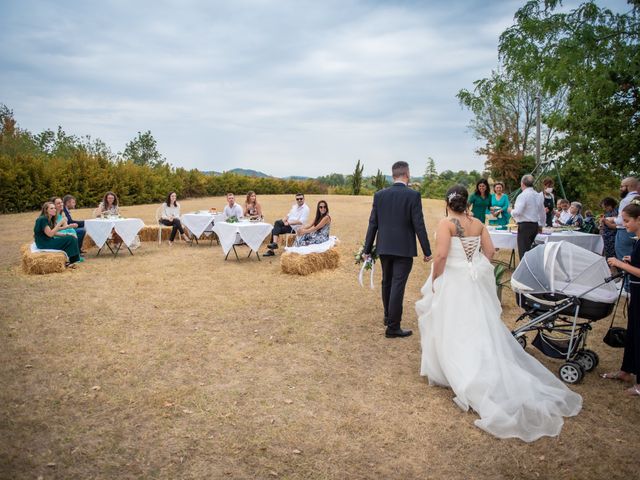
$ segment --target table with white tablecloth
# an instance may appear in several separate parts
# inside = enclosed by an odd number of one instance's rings
[[[140,230],[144,227],[144,223],[141,219],[135,218],[99,218],[85,220],[84,227],[85,225],[86,234],[90,236],[99,249],[98,255],[113,232],[114,231],[118,234],[129,251],[132,255],[130,248]],[[119,248],[117,248],[113,253],[117,255]],[[108,248],[111,249],[107,244]]]
[[[213,231],[217,234],[224,253],[226,257],[230,251],[238,241],[238,237],[249,246],[252,252],[256,252],[256,255],[266,236],[270,234],[273,227],[269,224],[262,222],[241,221],[234,223],[228,223],[224,221],[216,222],[213,227]]]
[[[602,254],[604,244],[601,236],[577,231],[560,231],[547,234],[543,233],[537,235],[535,240],[537,244],[542,244],[550,242],[566,241],[591,251],[598,254]],[[513,250],[517,249],[517,233],[504,230],[490,230],[489,232],[495,248],[511,249]]]
[[[201,235],[207,231],[211,231],[208,227],[215,224],[217,222],[224,220],[224,214],[220,213],[198,212],[191,213],[182,214],[181,219],[182,225],[187,228],[196,239],[200,238]]]

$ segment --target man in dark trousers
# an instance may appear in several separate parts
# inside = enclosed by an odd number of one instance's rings
[[[413,265],[413,257],[417,256],[416,236],[417,236],[424,254],[423,260],[428,263],[432,255],[424,222],[420,193],[408,187],[410,175],[409,166],[406,162],[399,161],[392,166],[392,173],[394,184],[390,187],[377,192],[374,197],[364,248],[365,256],[370,254],[377,234],[376,252],[379,256],[382,267],[382,300],[384,308],[384,323],[386,327],[385,335],[387,338],[406,337],[412,334],[412,330],[403,330],[400,325],[402,317],[405,286]]]

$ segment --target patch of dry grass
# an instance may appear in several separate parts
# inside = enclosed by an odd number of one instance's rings
[[[20,245],[30,240],[36,213],[0,216],[0,291],[2,295],[0,401],[0,478],[288,478],[292,479],[447,478],[582,479],[636,477],[637,429],[640,422],[640,402],[623,395],[623,385],[598,379],[597,373],[618,368],[622,353],[599,342],[608,325],[596,322],[590,347],[600,354],[601,365],[574,389],[585,398],[581,415],[567,420],[559,438],[546,438],[529,445],[516,440],[500,441],[474,427],[475,414],[459,412],[448,389],[430,388],[418,374],[420,357],[419,338],[384,339],[379,291],[359,288],[351,255],[365,235],[371,198],[327,196],[333,220],[332,233],[340,237],[341,266],[304,277],[282,274],[279,257],[224,261],[220,247],[204,242],[197,246],[144,243],[133,257],[126,252],[115,259],[91,252],[77,270],[45,276],[27,276],[20,271]],[[404,327],[417,329],[413,305],[431,266],[416,261],[407,288]],[[289,196],[261,196],[269,222],[286,213],[293,199]],[[441,201],[424,200],[428,228],[432,232],[444,209]],[[154,224],[155,205],[123,208],[123,214]],[[184,211],[224,206],[222,198],[183,201]],[[510,326],[519,312],[508,289],[503,294],[504,320]],[[528,349],[554,372],[560,364]],[[313,207],[320,196],[308,196]],[[81,209],[78,219],[91,213]]]

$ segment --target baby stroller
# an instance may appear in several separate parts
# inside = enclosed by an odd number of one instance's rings
[[[619,293],[612,280],[618,276],[612,277],[605,259],[601,256],[568,242],[548,242],[527,252],[512,275],[511,283],[518,305],[526,311],[515,322],[526,322],[511,332],[524,349],[527,344],[527,332],[537,333],[532,344],[548,357],[566,360],[558,370],[559,378],[567,383],[573,384],[581,381],[585,373],[594,369],[599,361],[598,354],[585,348],[588,333],[591,329],[591,323],[611,315]]]

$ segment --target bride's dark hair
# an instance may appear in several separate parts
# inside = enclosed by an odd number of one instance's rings
[[[466,188],[462,185],[458,184],[453,186],[446,191],[445,199],[447,208],[457,213],[463,213],[467,210],[468,196],[468,192]]]

